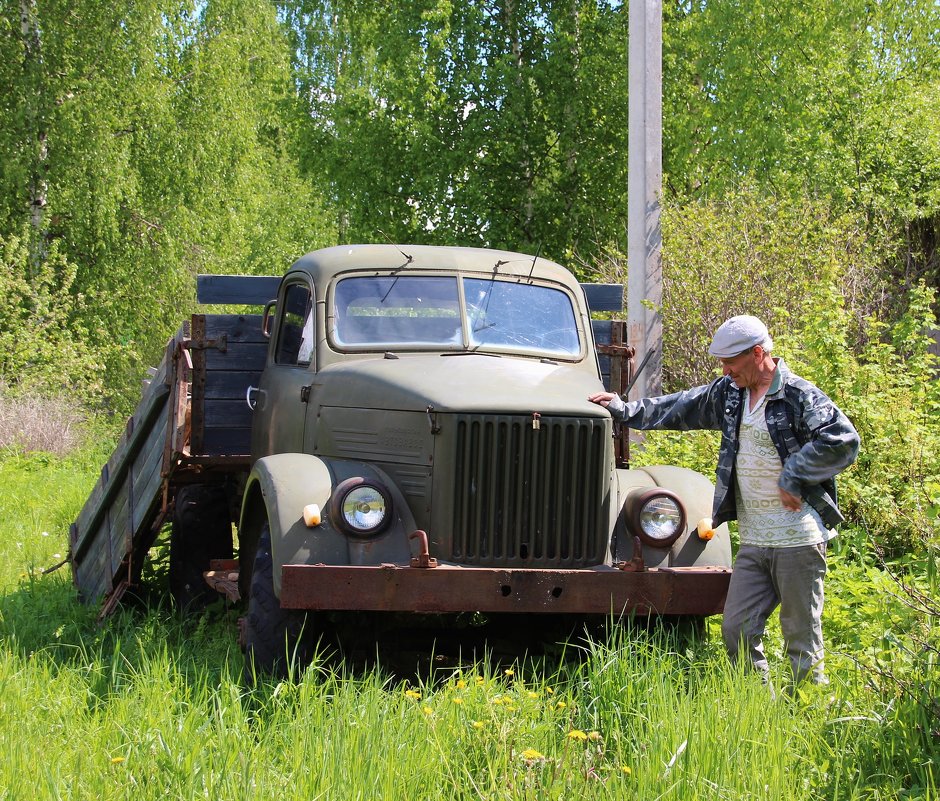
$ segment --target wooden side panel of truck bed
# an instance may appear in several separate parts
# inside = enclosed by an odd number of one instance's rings
[[[74,581],[84,602],[105,601],[104,613],[114,606],[125,590],[139,579],[141,566],[151,545],[172,509],[176,488],[183,483],[223,480],[233,472],[246,471],[250,458],[251,411],[246,402],[248,385],[257,385],[264,362],[268,341],[262,337],[260,315],[196,315],[169,341],[161,364],[145,388],[143,396],[83,508],[70,529],[70,556]]]

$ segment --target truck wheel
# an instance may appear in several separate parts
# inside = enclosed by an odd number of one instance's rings
[[[182,486],[176,493],[170,545],[169,581],[171,594],[178,608],[189,613],[202,611],[209,603],[219,597],[205,582],[203,573],[209,569],[210,559],[231,559],[233,555],[232,529],[226,490],[223,485],[201,484]]]
[[[314,635],[310,628],[312,616],[297,610],[282,609],[273,588],[273,563],[270,530],[267,521],[261,530],[251,579],[247,613],[244,628],[245,656],[244,676],[246,684],[252,686],[261,674],[277,678],[285,678],[297,667],[299,673],[312,660]]]

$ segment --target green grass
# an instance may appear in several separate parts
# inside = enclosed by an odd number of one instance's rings
[[[63,460],[8,453],[0,468],[0,799],[571,799],[940,799],[936,722],[928,708],[938,688],[936,617],[917,610],[885,573],[860,556],[860,536],[831,560],[826,623],[830,686],[774,699],[753,676],[744,675],[727,664],[712,620],[708,639],[684,646],[669,632],[620,629],[606,641],[584,644],[578,659],[520,660],[509,668],[481,662],[442,669],[424,679],[405,681],[376,668],[359,672],[321,658],[296,681],[262,683],[250,692],[241,683],[241,655],[236,645],[236,610],[216,608],[200,619],[182,619],[166,608],[125,609],[99,627],[94,612],[76,602],[67,567],[49,575],[40,572],[66,554],[68,526],[94,482],[104,454],[94,453]],[[772,629],[768,643],[775,664],[782,667],[779,632]],[[924,590],[938,597],[927,571],[910,566]]]

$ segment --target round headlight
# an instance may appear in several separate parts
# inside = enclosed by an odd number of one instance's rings
[[[357,536],[368,536],[380,533],[386,528],[391,519],[392,507],[390,494],[386,488],[379,483],[356,477],[341,482],[336,488],[331,497],[331,518],[336,526],[345,533]]]
[[[685,531],[686,517],[684,508],[678,497],[668,490],[660,489],[646,490],[634,498],[628,508],[628,524],[634,534],[640,537],[643,542],[654,547],[670,547]]]

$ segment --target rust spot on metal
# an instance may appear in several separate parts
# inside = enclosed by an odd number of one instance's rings
[[[642,553],[642,544],[639,536],[633,537],[633,553],[630,561],[622,561],[617,564],[617,569],[628,572],[642,572],[646,570],[645,564]]]
[[[204,579],[211,588],[223,595],[232,603],[238,602],[240,598],[239,585],[238,587],[239,574],[238,570],[210,570],[203,573]]]
[[[437,560],[429,555],[429,548],[428,537],[426,532],[419,529],[410,535],[409,539],[419,539],[419,554],[411,559],[411,567],[422,569],[436,568],[438,564]]]
[[[444,564],[433,570],[382,566],[285,565],[282,570],[281,606],[285,608],[319,610],[391,611],[423,613],[444,613],[465,611],[564,614],[615,614],[636,613],[712,615],[722,612],[731,570],[714,568],[648,569],[638,573],[607,567],[567,570],[480,568],[456,567]]]

